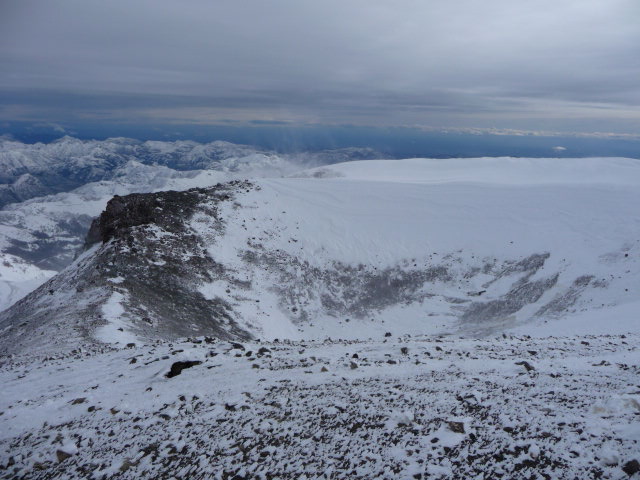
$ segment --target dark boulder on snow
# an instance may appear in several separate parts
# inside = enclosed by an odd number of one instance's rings
[[[171,366],[170,370],[165,376],[168,378],[172,378],[181,374],[184,369],[190,368],[194,366],[199,365],[203,362],[200,361],[180,361],[174,362]]]
[[[622,469],[627,475],[631,476],[639,472],[640,472],[640,463],[638,460],[634,459],[625,463],[622,467]]]
[[[530,364],[529,362],[525,361],[521,361],[514,363],[517,365],[523,366],[527,371],[528,372],[535,370],[535,367]]]

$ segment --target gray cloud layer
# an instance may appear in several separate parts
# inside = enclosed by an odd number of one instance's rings
[[[55,120],[67,118],[130,119],[209,123],[221,118],[369,124],[411,124],[477,126],[556,127],[565,123],[626,129],[640,128],[640,2],[636,0],[395,0],[326,0],[320,1],[286,0],[156,0],[62,1],[5,0],[0,9],[0,119],[32,118]]]

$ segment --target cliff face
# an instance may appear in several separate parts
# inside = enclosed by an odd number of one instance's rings
[[[93,221],[86,238],[86,248],[98,242],[106,242],[112,239],[123,238],[137,227],[154,224],[166,231],[173,234],[183,233],[185,231],[184,220],[192,215],[197,204],[209,195],[214,196],[218,200],[226,200],[230,198],[228,194],[215,195],[215,187],[210,189],[202,189],[198,188],[182,192],[171,191],[148,194],[132,194],[125,196],[114,196],[108,203],[101,215]]]
[[[97,239],[103,243],[102,260],[98,267],[102,277],[115,284],[114,290],[122,293],[127,313],[132,318],[131,331],[143,337],[167,337],[197,335],[214,335],[221,338],[246,338],[250,336],[235,324],[230,305],[219,299],[205,299],[197,288],[201,283],[213,281],[223,268],[210,258],[203,240],[190,227],[189,222],[196,213],[216,230],[222,230],[225,224],[219,217],[219,203],[232,200],[234,189],[251,188],[249,183],[233,182],[205,189],[195,189],[182,192],[171,191],[152,194],[135,194],[112,199],[103,213],[92,225],[87,238],[88,245]]]

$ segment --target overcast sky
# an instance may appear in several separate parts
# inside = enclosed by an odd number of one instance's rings
[[[229,0],[0,0],[0,119],[49,121],[63,123],[76,121],[198,123],[261,121],[332,124],[523,128],[553,130],[636,132],[640,129],[640,0]]]

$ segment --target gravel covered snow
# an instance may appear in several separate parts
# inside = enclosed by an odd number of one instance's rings
[[[274,479],[279,478],[483,478],[626,478],[625,469],[640,457],[640,397],[638,333],[624,335],[556,337],[500,336],[478,340],[453,337],[386,337],[373,341],[290,341],[239,344],[203,339],[91,352],[77,352],[71,357],[30,360],[23,356],[5,360],[0,375],[4,387],[0,405],[0,474],[5,478],[160,478]]]

